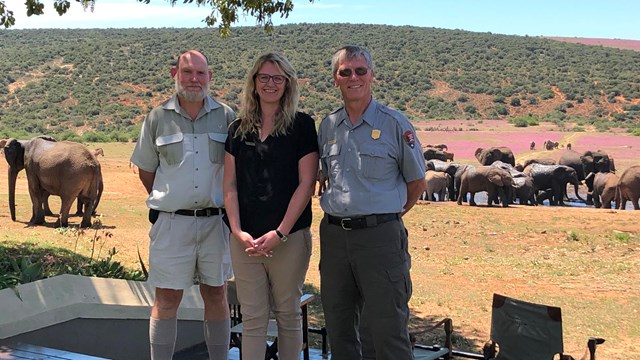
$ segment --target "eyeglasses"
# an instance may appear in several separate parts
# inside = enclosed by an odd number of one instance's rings
[[[354,71],[357,76],[363,76],[367,74],[369,70],[368,68],[364,67],[357,67],[354,69],[348,68],[342,69],[338,71],[338,75],[342,77],[349,78],[351,77]]]
[[[279,75],[257,74],[255,78],[260,82],[265,84],[269,82],[269,80],[274,80],[272,81],[276,84],[282,84],[286,81],[286,77],[282,75],[280,75]]]

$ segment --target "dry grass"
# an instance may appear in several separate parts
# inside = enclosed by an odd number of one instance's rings
[[[581,356],[588,337],[596,335],[606,338],[607,342],[598,349],[599,359],[640,359],[640,325],[638,310],[640,306],[640,279],[637,271],[640,267],[640,229],[637,212],[590,209],[512,206],[506,209],[497,208],[458,206],[453,203],[434,203],[420,202],[404,219],[410,235],[414,292],[411,302],[413,328],[419,328],[445,316],[453,318],[457,348],[479,351],[482,343],[489,338],[491,296],[495,292],[525,300],[559,306],[563,308],[565,348],[568,353]],[[105,192],[99,208],[102,225],[115,236],[103,240],[105,249],[115,246],[119,252],[114,259],[137,268],[137,248],[147,257],[148,232],[147,211],[144,203],[145,193],[128,161],[133,144],[100,144],[106,155],[101,159],[105,180]],[[47,218],[47,226],[28,227],[26,223],[30,216],[30,201],[27,193],[25,176],[23,172],[19,180],[17,222],[12,222],[9,215],[6,177],[0,177],[0,201],[5,205],[0,213],[0,236],[3,241],[17,241],[73,249],[77,238],[52,229],[53,218]],[[314,197],[314,252],[306,281],[312,287],[319,288],[318,260],[319,255],[317,231],[321,212]],[[88,237],[80,240],[77,252],[89,256],[91,243]],[[316,323],[323,320],[317,301],[312,310]],[[0,172],[6,172],[6,162],[0,160]],[[70,223],[78,224],[80,219],[73,216]],[[421,338],[421,342],[428,343],[429,339]]]

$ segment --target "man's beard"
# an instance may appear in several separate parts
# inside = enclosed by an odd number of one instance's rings
[[[195,92],[189,91],[182,86],[176,76],[175,83],[175,90],[178,96],[189,102],[193,102],[202,101],[208,94],[208,89],[205,87],[200,90],[201,91]]]

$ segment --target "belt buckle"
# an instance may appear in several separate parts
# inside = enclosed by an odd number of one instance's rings
[[[206,216],[206,209],[198,209],[194,210],[194,214],[193,212],[194,217],[198,217],[198,211],[203,211],[204,213],[203,217],[204,216]]]
[[[342,218],[340,221],[341,227],[345,230],[352,230],[352,228],[345,225],[345,221],[349,221],[352,219],[350,218]]]

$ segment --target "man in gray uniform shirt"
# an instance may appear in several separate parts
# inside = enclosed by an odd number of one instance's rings
[[[212,75],[206,57],[198,51],[191,50],[181,54],[175,67],[171,67],[171,76],[175,80],[176,94],[152,110],[145,120],[131,160],[139,169],[140,180],[149,194],[146,202],[150,210],[150,220],[153,224],[150,231],[149,264],[149,281],[155,288],[155,299],[151,314],[149,330],[151,359],[172,359],[177,329],[177,312],[184,290],[192,287],[195,274],[200,284],[200,291],[204,304],[204,335],[210,359],[227,360],[230,335],[230,317],[224,282],[232,277],[231,261],[229,250],[229,230],[222,220],[224,210],[222,186],[224,158],[228,124],[234,120],[236,114],[227,106],[217,102],[207,95]]]
[[[318,133],[322,169],[329,180],[328,188],[319,201],[325,214],[320,225],[321,257],[320,262],[322,300],[333,360],[356,360],[369,358],[380,360],[413,360],[412,348],[408,331],[409,310],[408,305],[412,290],[407,235],[401,217],[410,210],[426,187],[424,158],[415,130],[406,117],[397,111],[378,103],[372,98],[371,87],[374,80],[374,66],[369,51],[357,46],[347,46],[334,53],[331,64],[334,83],[341,91],[344,107],[328,115],[322,122]],[[362,330],[360,321],[364,308],[366,331]]]

